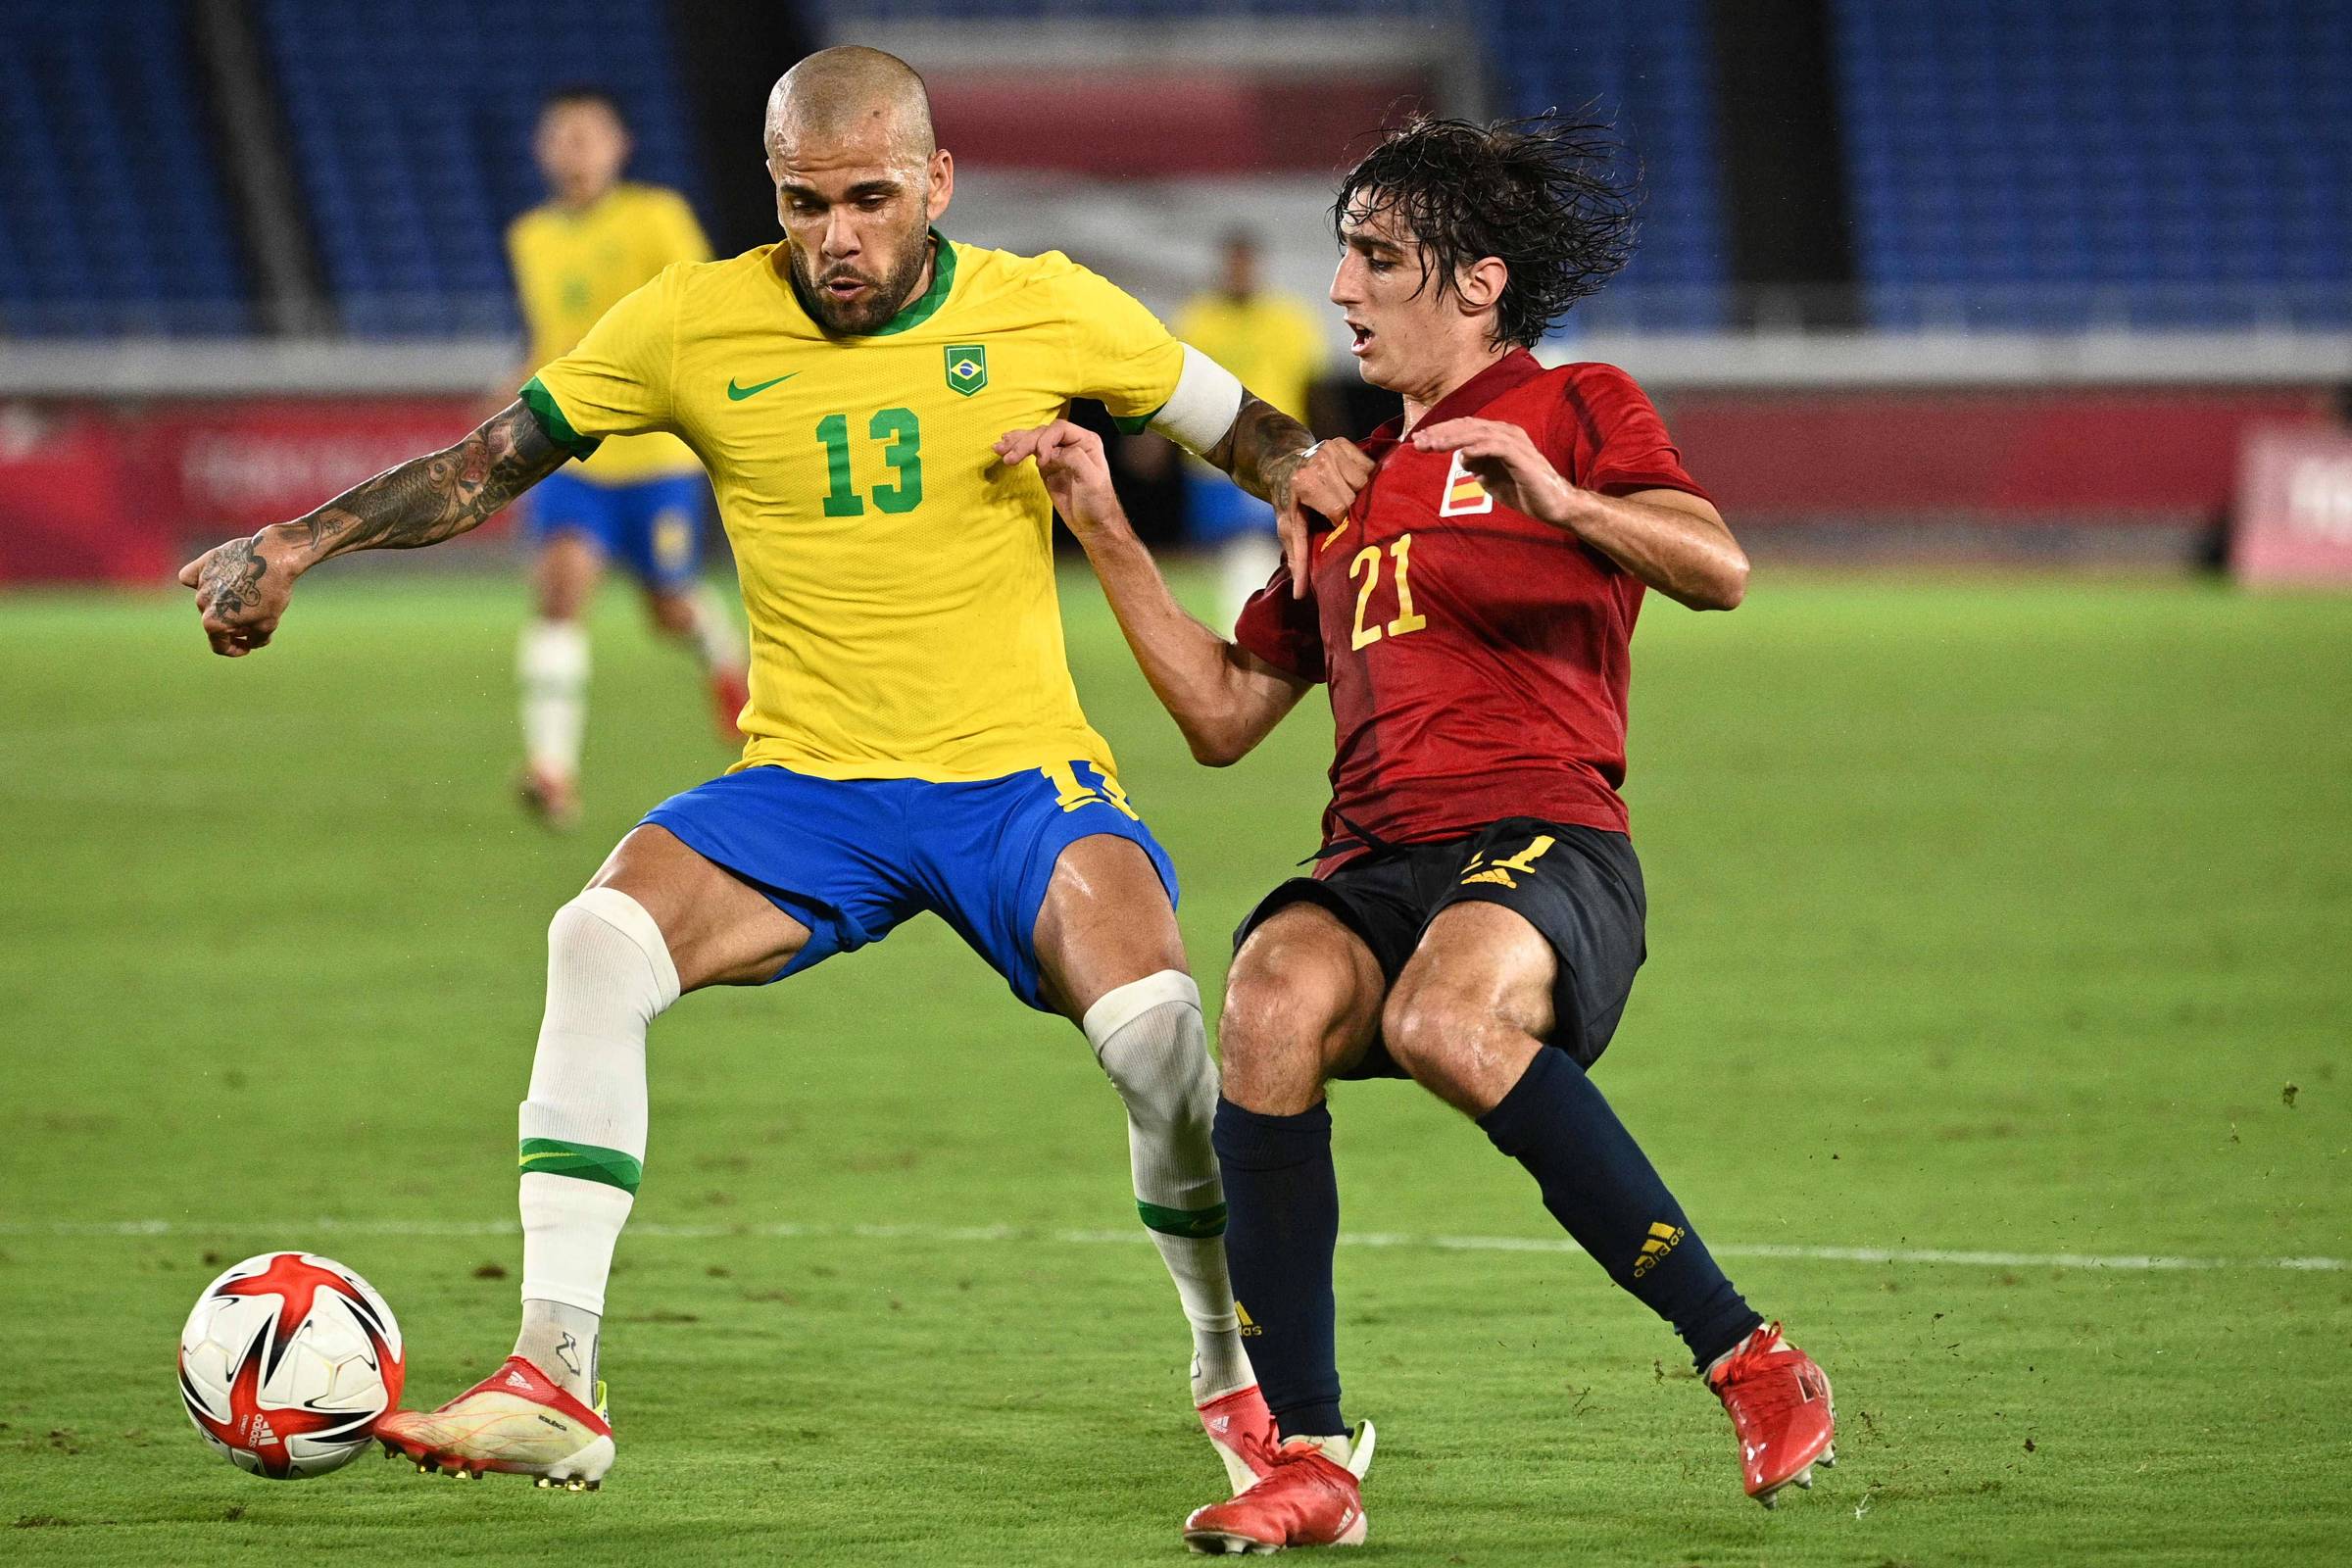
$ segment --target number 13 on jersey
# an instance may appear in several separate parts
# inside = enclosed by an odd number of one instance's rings
[[[879,410],[866,422],[865,435],[882,445],[880,457],[896,476],[891,483],[875,485],[868,494],[876,509],[886,514],[905,514],[920,506],[923,496],[919,418],[905,407]],[[849,416],[837,412],[820,418],[814,431],[825,452],[828,487],[822,508],[826,516],[855,516],[864,514],[867,496],[861,496],[855,481]]]

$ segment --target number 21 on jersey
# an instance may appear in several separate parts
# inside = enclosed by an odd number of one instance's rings
[[[1385,624],[1366,625],[1367,611],[1381,577],[1384,553],[1379,545],[1366,545],[1351,561],[1348,574],[1351,581],[1362,578],[1357,592],[1350,648],[1359,651],[1385,636],[1402,636],[1426,627],[1428,619],[1414,611],[1409,575],[1412,534],[1408,531],[1390,543],[1385,554],[1393,561],[1396,614]]]

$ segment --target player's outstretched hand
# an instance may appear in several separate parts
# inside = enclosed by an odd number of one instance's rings
[[[1054,506],[1073,532],[1082,538],[1100,526],[1123,519],[1102,443],[1096,434],[1066,420],[1055,420],[1043,426],[1006,432],[994,447],[1007,468],[1034,460]]]
[[[183,566],[176,577],[181,585],[194,590],[203,627],[215,654],[235,659],[268,645],[286,610],[299,569],[289,549],[271,544],[267,531],[221,544]]]
[[[1560,525],[1567,516],[1573,487],[1560,475],[1520,425],[1494,420],[1464,416],[1414,430],[1410,440],[1419,451],[1459,453],[1464,468],[1505,506],[1533,518]]]
[[[1348,515],[1356,497],[1376,469],[1372,460],[1353,443],[1343,438],[1329,438],[1307,448],[1303,456],[1287,473],[1276,472],[1272,486],[1283,558],[1290,570],[1294,597],[1303,597],[1311,563],[1309,510],[1337,523]]]

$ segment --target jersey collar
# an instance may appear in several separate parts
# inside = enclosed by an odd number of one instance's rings
[[[934,248],[932,278],[925,292],[873,331],[858,336],[873,337],[901,334],[924,322],[940,309],[953,289],[956,268],[956,248],[935,226],[927,231]],[[822,334],[822,329],[798,296],[797,285],[789,272],[789,257],[781,270],[776,266],[773,252],[783,247],[772,247],[768,270],[802,317]]]
[[[956,260],[954,245],[934,226],[928,232],[935,247],[933,277],[927,290],[868,336],[892,335],[906,331],[927,320],[944,303],[952,290],[956,273]]]
[[[1517,348],[1470,378],[1431,408],[1421,422],[1423,426],[1473,415],[1499,396],[1544,373],[1542,364],[1525,348]],[[1366,449],[1370,453],[1370,443],[1379,443],[1383,450],[1400,440],[1404,424],[1401,415],[1382,424],[1367,440]]]

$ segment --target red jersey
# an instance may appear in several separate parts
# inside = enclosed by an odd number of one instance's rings
[[[1258,659],[1302,678],[1328,683],[1337,747],[1320,875],[1378,845],[1455,838],[1496,820],[1520,815],[1623,832],[1630,643],[1644,586],[1572,534],[1510,510],[1485,491],[1453,453],[1424,453],[1399,440],[1402,420],[1390,421],[1363,444],[1377,468],[1344,521],[1313,539],[1309,593],[1294,601],[1287,565],[1245,606],[1234,639]],[[1520,425],[1569,483],[1612,496],[1664,487],[1698,494],[1651,403],[1627,373],[1606,364],[1576,364],[1547,370],[1522,350],[1486,368],[1428,412],[1425,424],[1472,416]]]

